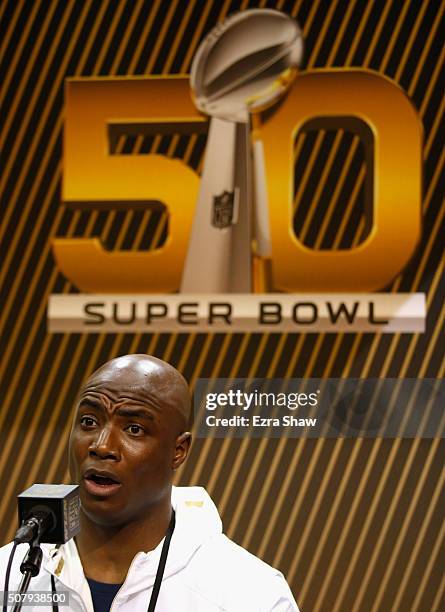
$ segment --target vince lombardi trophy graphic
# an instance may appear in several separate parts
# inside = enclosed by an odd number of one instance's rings
[[[284,93],[293,79],[302,57],[303,41],[300,29],[294,19],[278,11],[265,9],[251,9],[232,15],[208,34],[199,47],[192,64],[190,81],[195,103],[198,109],[211,117],[199,195],[181,285],[181,293],[248,293],[252,291],[252,239],[256,240],[256,254],[264,256],[270,255],[270,248],[267,197],[261,148],[252,155],[250,140],[250,111],[265,109],[275,103]]]

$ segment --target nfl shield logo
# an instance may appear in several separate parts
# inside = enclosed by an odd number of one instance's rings
[[[215,227],[220,229],[225,228],[231,225],[233,219],[234,201],[234,192],[225,191],[220,195],[214,197],[213,204],[212,225]]]

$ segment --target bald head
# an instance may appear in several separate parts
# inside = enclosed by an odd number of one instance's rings
[[[171,515],[171,490],[173,474],[187,458],[192,436],[187,430],[191,402],[187,383],[179,372],[170,365],[156,358],[142,354],[133,354],[110,360],[90,376],[80,391],[70,437],[70,469],[73,480],[81,485],[82,511],[91,523],[106,526],[125,525],[151,516],[159,522],[162,538]],[[110,491],[110,485],[100,481],[104,476],[118,485]]]
[[[153,407],[171,417],[177,428],[183,431],[187,428],[190,419],[191,401],[188,385],[182,375],[171,365],[155,357],[143,354],[130,354],[113,359],[102,366],[91,375],[86,382],[82,391],[93,389],[99,390],[104,387],[117,395],[136,394],[144,397],[145,401]]]

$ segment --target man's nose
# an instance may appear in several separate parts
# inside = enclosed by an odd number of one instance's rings
[[[117,436],[112,427],[108,425],[102,428],[90,445],[89,450],[89,455],[99,457],[102,459],[107,459],[120,460],[120,454]]]

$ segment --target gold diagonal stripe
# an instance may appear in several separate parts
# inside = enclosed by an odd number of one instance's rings
[[[424,2],[421,6],[416,18],[414,25],[411,31],[399,64],[395,73],[394,80],[397,81],[401,78],[408,59],[409,55],[410,54],[421,24],[423,17],[428,6],[428,2]]]
[[[439,124],[440,124],[444,114],[445,98],[443,98],[440,104],[435,118],[431,127],[430,135],[424,150],[423,159],[425,163],[428,159],[432,146],[434,143],[434,139],[431,134],[437,134]]]
[[[429,449],[427,458],[422,466],[422,471],[418,480],[408,508],[403,518],[402,524],[384,574],[380,582],[379,588],[375,596],[372,610],[379,610],[384,592],[387,587],[396,563],[398,560],[402,544],[406,540],[408,528],[410,528],[414,513],[417,507],[422,490],[429,473],[430,468],[437,451],[440,442],[440,438],[435,438],[432,443]]]
[[[287,467],[286,474],[280,489],[277,500],[273,507],[272,512],[259,548],[257,553],[260,558],[264,557],[266,549],[272,537],[281,510],[286,499],[294,496],[292,489],[292,482],[298,470],[306,442],[302,438],[295,441],[296,447],[292,455],[291,461]],[[291,518],[289,515],[286,527],[282,536],[282,542],[286,535],[290,532]],[[277,565],[274,559],[272,563]]]
[[[179,45],[183,36],[185,29],[188,24],[190,17],[195,6],[196,0],[188,0],[187,7],[177,32],[173,43],[170,49],[169,54],[165,63],[164,72],[167,73],[170,71],[173,61]]]
[[[432,336],[427,349],[418,374],[419,377],[425,377],[426,372],[430,362],[431,358],[435,351],[439,351],[441,347],[438,346],[440,333],[443,329],[444,322],[445,316],[445,309],[443,309],[438,319]],[[436,274],[436,278],[440,279],[439,274],[443,274],[444,268],[443,259],[438,269],[440,271]],[[441,378],[443,370],[438,372],[438,378]],[[445,365],[445,360],[444,360],[442,365]]]
[[[316,241],[314,245],[314,249],[319,249],[322,244],[334,212],[338,202],[338,198],[344,185],[347,174],[351,166],[353,158],[358,149],[359,140],[358,136],[354,136],[346,158],[343,165],[342,170],[329,203],[328,209],[324,215],[323,220],[317,235]],[[344,214],[342,218],[341,224],[344,228],[351,215]],[[340,238],[337,238],[340,234],[340,230],[335,239],[340,241]],[[333,163],[329,166],[329,172],[331,172]],[[365,171],[364,163],[360,170]],[[357,177],[356,182],[356,187],[359,182]],[[354,202],[354,198],[351,197],[351,202]],[[354,189],[352,193],[356,193]]]
[[[196,346],[195,346],[199,338],[199,334],[193,333],[189,333],[187,337],[186,343],[182,351],[181,357],[178,363],[177,369],[182,373],[187,366],[191,355],[195,354]],[[176,341],[178,341],[179,335],[178,333],[176,336]]]
[[[21,13],[24,4],[24,0],[18,0],[15,4],[15,10],[12,16],[9,21],[8,26],[4,35],[2,43],[0,46],[0,56],[2,56],[9,44],[10,39],[15,29],[16,23]],[[3,1],[3,5],[0,5],[0,21],[3,17],[4,12],[6,9],[7,3]]]
[[[443,2],[439,4],[438,9],[435,20],[433,24],[427,39],[424,45],[413,76],[410,84],[407,91],[410,97],[414,94],[422,69],[425,65],[427,56],[429,52],[438,28],[439,26],[440,20],[445,9],[445,5]]]
[[[183,60],[182,65],[185,70],[188,70],[190,65],[191,59],[195,52],[196,47],[199,39],[202,33],[203,28],[211,7],[211,3],[205,3],[199,20],[194,33],[193,37],[191,41],[188,49]],[[222,8],[219,19],[222,21],[224,18],[230,4],[229,0],[226,0]]]
[[[191,388],[192,393],[195,387],[196,380],[199,376],[202,370],[205,363],[207,362],[209,350],[210,350],[213,339],[213,334],[207,334],[204,343],[203,347],[200,352],[195,364],[193,372],[189,380],[190,390]],[[188,358],[191,359],[189,355]]]
[[[325,130],[319,130],[317,133],[315,142],[304,170],[302,178],[298,185],[294,199],[293,207],[295,212],[299,205],[303,197],[304,192],[309,179],[311,176],[314,164],[318,156],[322,144],[325,138],[326,132]],[[303,141],[306,136],[302,134],[299,139],[299,140]],[[302,143],[299,148],[302,149]]]
[[[32,61],[36,58],[41,46],[42,41],[47,31],[42,29],[39,34],[36,41],[28,64],[22,75],[18,75],[16,71],[17,64],[22,54],[23,49],[28,40],[31,29],[34,23],[35,18],[42,2],[35,1],[33,7],[23,30],[19,35],[19,43],[16,48],[11,63],[8,68],[2,87],[2,91],[6,94],[13,79],[15,80],[19,77],[21,80],[20,85],[16,93],[15,99],[17,99],[17,93],[20,97],[20,93],[26,85],[32,65]],[[48,28],[49,26],[49,21],[55,10],[56,6],[54,4],[50,9],[47,19]],[[2,57],[8,43],[8,37],[4,37],[4,47],[2,46],[0,53]],[[17,108],[17,104],[11,104],[11,112]],[[9,35],[13,35],[13,29],[11,26]],[[17,11],[16,16],[19,16],[20,11]],[[3,94],[0,98],[3,101]],[[4,133],[7,133],[7,128]]]
[[[299,334],[297,340],[296,345],[289,360],[288,365],[285,372],[284,377],[285,378],[293,377],[294,373],[295,367],[298,362],[301,352],[306,336],[305,334]]]
[[[163,43],[169,26],[174,13],[178,4],[178,0],[173,0],[169,3],[169,7],[154,47],[147,65],[147,72],[151,73],[158,57],[159,52]]]
[[[345,235],[346,229],[359,194],[364,182],[366,171],[365,165],[362,165],[357,176],[356,181],[341,221],[333,243],[333,249],[339,248],[339,246]],[[341,174],[341,178],[346,175],[346,172],[350,169],[345,167]],[[356,231],[354,243],[358,242],[359,236],[359,232]]]
[[[321,485],[318,489],[312,506],[309,515],[305,520],[305,529],[299,540],[287,574],[289,581],[292,582],[298,562],[301,560],[302,554],[317,518],[322,503],[323,503],[327,486],[333,476],[335,468],[344,444],[344,439],[340,438],[335,440],[334,447],[332,451],[332,455],[321,483]],[[299,596],[302,602],[304,602],[307,588],[310,582],[305,582]],[[322,439],[320,445],[320,449],[322,449],[325,441]],[[346,485],[346,478],[343,478],[343,489]],[[352,457],[351,461],[357,456],[353,453]],[[307,576],[311,576],[310,569]],[[353,469],[351,464],[350,469]]]
[[[325,40],[326,34],[334,14],[336,8],[338,4],[338,0],[331,0],[329,4],[329,8],[323,20],[323,24],[314,47],[311,51],[307,66],[310,68],[314,66],[318,58],[318,55],[322,44]],[[337,32],[336,41],[339,37]]]
[[[352,504],[346,515],[344,524],[333,555],[328,566],[328,570],[324,579],[320,590],[317,594],[316,600],[314,604],[314,612],[322,612],[325,608],[325,598],[332,581],[333,576],[338,566],[338,562],[342,551],[343,551],[346,540],[351,534],[351,526],[354,519],[357,515],[358,506],[362,501],[368,482],[372,472],[372,468],[379,456],[380,444],[374,443],[368,460],[361,475],[356,493],[353,498]],[[359,452],[363,444],[363,439],[359,439],[354,442],[353,451]],[[340,599],[340,593],[337,598],[337,603]]]
[[[317,545],[313,554],[311,560],[305,579],[302,584],[299,593],[300,601],[305,601],[308,591],[316,569],[320,561],[320,558],[325,549],[326,542],[331,534],[331,529],[340,507],[341,502],[346,488],[349,484],[353,468],[362,444],[362,439],[355,441],[340,483],[336,491],[333,502],[331,502],[328,515],[322,531],[318,538]],[[326,492],[319,489],[314,507],[310,510],[313,517],[314,522],[318,516],[319,505],[323,503]],[[338,455],[342,450],[345,439],[341,439],[335,443],[338,445]],[[291,566],[288,575],[290,581],[295,572],[295,562]],[[310,533],[312,528],[312,524],[305,526],[305,535]],[[329,479],[327,473],[323,480],[323,484]],[[305,545],[301,542],[301,549]],[[294,556],[295,561],[298,556]],[[315,508],[318,502],[318,506],[315,510]]]
[[[298,501],[306,497],[310,484],[313,480],[314,476],[323,447],[323,440],[316,438],[310,464],[305,467],[304,477],[297,495],[293,494],[291,498],[297,497]],[[280,566],[284,555],[290,541],[291,532],[295,525],[296,518],[300,510],[300,504],[296,503],[294,499],[291,512],[290,514],[280,542],[272,562],[273,566]],[[307,444],[305,440],[303,444]]]
[[[329,378],[332,372],[333,367],[336,362],[339,349],[341,345],[345,338],[345,333],[337,333],[335,340],[334,345],[330,353],[329,358],[326,363],[325,367],[321,376],[322,379]]]
[[[38,123],[33,133],[33,137],[31,141],[30,147],[24,160],[14,189],[11,196],[11,205],[6,217],[3,231],[6,231],[6,227],[13,210],[18,200],[18,196],[22,187],[24,177],[28,171],[34,157],[35,150],[38,145],[41,134],[46,124],[49,111],[57,91],[70,56],[70,52],[74,47],[81,27],[86,16],[85,11],[79,20],[75,31],[67,49],[67,54],[62,62],[43,111]],[[53,129],[49,140],[50,144],[48,149],[52,149],[58,133],[62,124],[62,117],[59,116]],[[34,201],[28,196],[22,215],[23,222],[27,219],[29,209]],[[40,90],[36,86],[28,110],[32,108],[33,101],[37,99]],[[3,235],[0,229],[0,240]],[[41,74],[45,74],[44,70]]]
[[[373,7],[374,3],[368,2],[362,16],[355,35],[345,61],[345,66],[350,66],[354,56],[362,34],[368,20],[370,11]],[[369,58],[371,55],[379,39],[380,32],[377,27],[374,32],[371,44],[368,50]],[[383,11],[379,21],[379,25],[385,23],[387,13],[392,3],[391,1],[387,1],[384,11]],[[367,62],[365,58],[365,66]]]
[[[382,474],[379,480],[364,521],[363,527],[358,535],[357,542],[344,575],[340,589],[337,595],[335,604],[331,612],[339,612],[344,609],[342,606],[345,594],[350,584],[352,575],[356,568],[360,552],[371,522],[374,516],[376,508],[382,498],[382,494],[387,478],[391,471],[393,460],[396,455],[400,445],[400,440],[395,440],[391,448],[388,459],[383,468]],[[382,439],[375,440],[376,453],[372,455],[374,461],[377,459],[382,441]],[[369,459],[366,465],[366,469],[371,468]]]
[[[413,612],[416,612],[425,609],[421,607],[421,602],[427,586],[428,581],[438,561],[439,553],[443,551],[443,547],[445,532],[445,522],[442,522],[441,527],[428,560],[428,562],[411,608]],[[443,490],[443,486],[445,477],[445,471],[442,471],[441,477],[429,506],[427,514],[423,522],[421,530],[423,536],[425,531],[431,524],[425,521],[430,517],[438,502],[438,497]],[[431,612],[440,610],[440,604],[445,586],[445,582],[442,578],[441,584],[438,590],[435,600],[431,608]],[[420,540],[420,534],[416,542],[423,543],[423,537]],[[410,559],[416,559],[412,553]]]
[[[5,269],[9,269],[11,260],[15,255],[17,245],[22,236],[23,229],[28,219],[28,210],[34,201],[42,182],[46,175],[48,162],[53,152],[55,143],[60,133],[62,121],[59,117],[50,140],[41,161],[34,181],[28,197],[27,196],[25,209],[19,219],[17,225],[14,230],[14,235],[4,261],[4,265]],[[37,232],[41,224],[47,213],[46,207],[42,206],[39,210],[38,216],[35,225],[35,229],[29,237],[24,255],[21,261],[20,271],[24,271],[31,250],[37,237]],[[10,211],[12,213],[19,200],[19,193],[22,187],[22,183],[18,183],[16,188],[10,201]],[[21,275],[19,271],[15,278],[14,285],[10,293],[15,294],[14,286],[18,285]],[[1,318],[5,317],[4,311]],[[6,222],[4,226],[6,232]],[[51,190],[52,182],[49,190]]]
[[[438,170],[440,164],[439,162],[434,175],[430,183],[427,193],[424,199],[423,211],[425,216],[428,209],[429,204],[431,200],[430,197],[435,189],[435,185],[440,173]],[[422,260],[418,268],[416,279],[420,278],[420,274],[422,274],[428,257],[426,254],[427,250],[429,252],[432,246],[432,241],[430,240],[422,256]],[[443,57],[443,51],[436,65],[436,69],[430,82],[429,89],[429,95],[431,96],[436,79],[440,73],[440,70],[437,70],[437,66],[441,67],[441,60]],[[428,152],[434,141],[436,130],[438,130],[439,122],[433,124],[433,129],[430,133],[424,150]],[[400,285],[402,279],[401,275],[394,283],[393,287],[393,291],[397,291]],[[430,98],[424,98],[422,105],[425,103],[425,108],[428,104]],[[417,284],[414,282],[413,287]],[[424,113],[420,112],[422,116]]]
[[[107,31],[105,42],[103,46],[101,45],[99,53],[97,58],[95,62],[95,69],[92,74],[100,74],[106,56],[108,52],[113,38],[117,30],[117,27],[125,7],[125,2],[121,2],[117,4],[117,9],[114,14],[110,25]]]
[[[242,489],[237,499],[235,510],[230,522],[231,528],[232,534],[238,526],[243,513],[245,510],[247,501],[251,493],[253,488],[257,482],[259,471],[265,452],[270,441],[267,437],[263,437],[259,442],[259,447],[255,453],[254,458],[249,470],[247,477],[243,483]],[[243,440],[245,444],[242,449],[248,452],[252,442],[247,437]],[[240,543],[244,548],[247,543],[245,534]],[[233,487],[230,488],[233,495]],[[263,482],[265,488],[267,483]],[[270,466],[268,466],[268,470],[270,470]]]
[[[48,72],[50,65],[54,58],[57,49],[74,6],[73,3],[64,13],[61,25],[57,31],[54,43],[51,47],[45,62],[46,70],[45,68],[41,71],[18,130],[9,158],[4,168],[3,172],[5,183],[8,181],[11,169],[23,140],[26,131],[30,126],[30,120],[39,96],[43,85],[48,76]],[[11,111],[15,110],[17,107],[24,88],[28,81],[29,74],[26,74],[21,86],[17,92],[13,103],[11,107]],[[12,113],[6,117],[5,126],[5,132],[8,133],[13,116]],[[18,181],[20,182],[21,178],[27,170],[28,166],[26,165],[21,170]],[[42,42],[42,40],[47,33],[46,30],[41,32],[38,42]],[[35,60],[39,46],[33,50],[32,59]],[[85,18],[88,5],[86,3],[83,13],[83,17]],[[44,123],[43,114],[39,121],[39,125]],[[52,91],[55,91],[57,83],[53,83]],[[33,133],[33,140],[35,143],[38,138]],[[28,71],[34,65],[30,61]],[[49,108],[48,101],[46,102],[45,109]],[[82,23],[82,18],[78,23]],[[28,160],[30,158],[28,153]]]
[[[128,74],[134,74],[137,64],[138,60],[139,60],[143,50],[143,46],[145,45],[148,34],[151,30],[152,26],[160,5],[160,0],[155,0],[152,4],[151,10],[140,37],[128,69]]]
[[[408,1],[403,4],[402,9],[399,15],[395,26],[393,30],[387,47],[381,63],[380,69],[382,72],[386,69],[397,40],[406,15],[412,2]]]
[[[303,226],[299,234],[300,241],[304,243],[306,237],[310,227],[313,217],[317,213],[321,195],[325,186],[327,177],[331,170],[332,164],[334,160],[341,142],[343,132],[342,130],[336,132],[333,144],[330,148],[329,153],[314,194],[311,201],[311,206],[307,212]],[[312,168],[309,173],[312,174]]]
[[[280,338],[275,351],[272,356],[268,370],[265,378],[271,378],[275,375],[279,360],[282,356],[283,350],[285,346],[286,342],[288,338],[288,333],[283,333],[285,334],[280,334]]]
[[[288,442],[287,438],[283,437],[279,439],[278,446],[274,455],[271,463],[268,468],[257,498],[241,544],[249,550],[252,538],[257,528],[259,517],[264,508],[268,498],[272,484],[278,477],[280,469],[283,467],[283,455]],[[259,473],[255,469],[255,478],[259,479]],[[253,469],[251,469],[249,474],[253,473]],[[236,524],[235,518],[234,523]]]
[[[27,293],[23,302],[19,313],[14,323],[14,328],[4,355],[3,363],[0,363],[0,377],[9,362],[10,354],[13,350],[22,325],[27,313],[27,310],[32,298],[34,289],[38,282],[43,267],[45,262],[44,252],[36,264],[32,279],[27,289]],[[34,314],[33,324],[27,335],[27,343],[24,345],[27,346],[33,337],[33,330],[37,328],[38,318],[37,313]],[[10,294],[4,309],[4,313],[8,313],[17,294],[15,292]],[[51,185],[51,191],[48,192],[48,199],[54,196],[55,191],[57,184],[57,173]],[[60,220],[63,214],[62,210],[57,211],[56,220]],[[21,368],[17,366],[14,377],[18,376]],[[45,306],[42,302],[39,312],[44,310]],[[22,350],[22,358],[25,358],[26,351]],[[45,252],[49,251],[48,245]],[[21,366],[21,361],[16,365]],[[9,387],[13,387],[12,382]]]
[[[440,75],[443,67],[443,61],[445,53],[445,46],[443,46],[441,50],[440,54],[436,61],[434,70],[429,80],[427,89],[423,98],[419,111],[421,116],[424,116],[432,94],[433,90]]]
[[[340,45],[343,39],[344,33],[349,23],[352,11],[354,10],[356,4],[356,0],[350,0],[345,14],[341,22],[339,30],[337,35],[336,40],[331,49],[325,66],[332,66]],[[359,28],[361,28],[365,22],[362,17]],[[359,40],[359,37],[356,36],[353,40]],[[359,35],[361,34],[361,29]]]
[[[140,17],[140,13],[142,12],[143,5],[141,5],[138,11],[136,6],[132,13],[119,44],[119,48],[114,57],[111,66],[110,71],[110,75],[114,75],[117,74],[118,67],[131,35],[135,27],[138,17]]]
[[[294,4],[290,13],[291,16],[294,17],[298,14],[298,12],[300,9],[303,2],[303,0],[297,0]],[[280,2],[280,6],[278,10],[282,10],[282,6],[284,3],[285,2]]]

